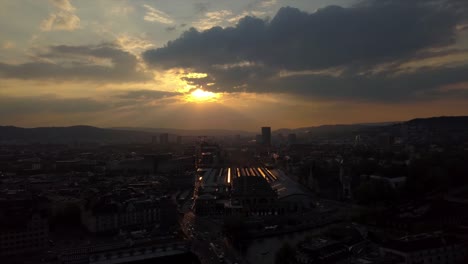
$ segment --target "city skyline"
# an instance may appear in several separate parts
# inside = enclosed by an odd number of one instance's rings
[[[409,120],[420,117],[468,115],[468,75],[468,4],[458,0],[415,1],[389,0],[385,1],[365,0],[310,0],[174,1],[105,1],[77,1],[69,0],[27,1],[0,1],[0,20],[3,26],[0,44],[0,124],[26,127],[88,125],[103,127],[148,127],[190,129],[218,128],[257,131],[263,125],[279,128],[294,128],[333,124],[350,124]]]

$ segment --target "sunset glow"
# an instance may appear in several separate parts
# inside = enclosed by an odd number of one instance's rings
[[[208,91],[205,91],[201,89],[196,89],[196,90],[187,95],[185,99],[188,102],[194,102],[198,103],[207,102],[216,102],[221,96],[221,94]]]
[[[81,1],[77,0],[0,1],[0,21],[5,27],[0,38],[0,124],[27,127],[86,125],[102,127],[159,127],[189,129],[217,128],[256,131],[259,123],[279,128],[307,127],[320,125],[398,121],[421,117],[460,115],[468,114],[468,26],[468,5],[456,0],[413,1],[391,0],[322,1],[300,0],[174,1],[118,0]]]

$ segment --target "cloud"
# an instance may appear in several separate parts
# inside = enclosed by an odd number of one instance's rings
[[[215,11],[206,12],[202,18],[198,20],[193,23],[193,27],[199,30],[206,30],[210,29],[214,27],[229,26],[235,25],[243,18],[249,16],[260,17],[264,16],[267,12],[251,10],[244,11],[239,14],[235,14],[229,10],[219,10]]]
[[[133,90],[122,93],[116,96],[121,99],[146,100],[150,100],[166,98],[181,95],[180,93],[176,92],[161,91],[155,90],[142,89],[140,90]]]
[[[319,10],[315,13],[309,14],[294,8],[281,8],[270,23],[257,18],[246,17],[239,22],[235,28],[214,28],[201,32],[191,30],[184,33],[179,39],[169,42],[166,47],[146,52],[146,57],[151,64],[153,56],[163,66],[167,56],[172,62],[179,61],[181,67],[186,66],[182,57],[189,55],[190,57],[205,58],[216,63],[236,62],[231,58],[238,58],[245,61],[258,61],[281,68],[294,69],[322,68],[345,64],[355,61],[393,58],[430,47],[447,45],[453,43],[456,20],[451,13],[444,10],[433,10],[426,7],[413,7],[409,5],[384,8],[377,7],[345,8],[332,6]],[[217,22],[229,15],[229,11],[224,10],[211,13],[212,22]],[[211,22],[200,26],[207,27]],[[223,53],[212,52],[215,45],[215,51]]]
[[[266,15],[266,12],[260,11],[248,10],[250,11],[245,11],[238,15],[232,16],[227,18],[226,20],[233,25],[236,25],[239,21],[245,17],[249,16],[254,17],[262,17]]]
[[[138,63],[137,58],[130,53],[122,50],[116,46],[111,44],[103,44],[94,46],[70,46],[66,45],[52,46],[44,53],[37,54],[36,61],[29,62],[21,64],[12,64],[0,63],[0,77],[6,78],[25,79],[43,79],[85,81],[129,82],[146,80],[150,77],[136,67]]]
[[[17,97],[3,96],[0,97],[0,113],[3,115],[12,115],[10,114],[19,115],[27,114],[48,113],[73,113],[96,112],[106,110],[111,106],[107,103],[101,102],[88,98],[60,98],[54,95],[46,95],[42,96]]]
[[[71,12],[75,10],[75,7],[71,4],[69,0],[50,0],[51,3],[56,7],[62,10]]]
[[[154,46],[155,45],[144,36],[140,37],[136,36],[131,36],[127,34],[120,34],[116,39],[116,43],[125,51],[129,52],[133,54],[138,55],[143,51],[148,49]]]
[[[183,33],[180,37],[161,48],[149,50],[143,53],[144,60],[152,67],[165,69],[174,68],[187,68],[208,74],[207,78],[187,80],[193,84],[215,91],[234,92],[242,91],[261,92],[292,93],[323,97],[339,97],[368,100],[395,100],[406,96],[414,98],[423,94],[433,94],[432,90],[454,78],[458,81],[464,79],[459,66],[455,67],[422,68],[403,75],[398,65],[427,56],[428,50],[443,49],[455,43],[457,34],[457,28],[462,23],[466,13],[457,0],[416,1],[390,0],[379,1],[369,0],[348,8],[330,6],[320,9],[313,13],[307,13],[295,8],[281,8],[270,21],[248,16],[241,19],[235,27],[210,27],[220,23],[233,14],[226,10],[209,13],[209,19],[195,26],[209,30],[199,31],[193,28]],[[284,77],[280,76],[284,71],[308,73]],[[429,83],[423,78],[424,74],[431,74]],[[374,70],[383,66],[383,71],[378,74]],[[330,69],[335,69],[334,74],[325,74]],[[386,64],[397,66],[385,68]],[[208,87],[207,83],[216,83]]]
[[[265,8],[269,8],[277,4],[278,1],[276,0],[254,0],[248,4],[247,7],[248,9]]]
[[[170,27],[166,27],[165,30],[167,32],[172,32],[176,30],[178,28],[175,26],[168,26]]]
[[[155,8],[147,4],[145,4],[142,6],[146,9],[146,13],[144,17],[144,20],[151,22],[158,22],[164,24],[173,24],[174,22],[172,18],[167,14],[166,13]]]
[[[277,0],[263,0],[260,2],[260,6],[264,8],[270,7],[276,4],[277,2]]]
[[[75,7],[67,0],[49,0],[55,7],[59,9],[57,12],[50,14],[48,18],[42,21],[39,28],[43,31],[60,31],[58,30],[71,31],[80,28],[80,19],[75,13]]]
[[[3,48],[1,49],[11,49],[15,48],[16,45],[15,44],[13,41],[4,41],[1,47]]]
[[[468,93],[457,91],[446,91],[441,93],[440,88],[448,84],[459,82],[468,81],[468,76],[465,74],[468,70],[468,65],[459,67],[433,68],[425,68],[410,72],[395,75],[392,71],[387,71],[376,74],[358,74],[352,71],[347,71],[337,76],[319,74],[299,75],[280,78],[272,78],[268,80],[255,83],[257,90],[265,92],[271,92],[280,93],[286,91],[290,93],[303,95],[317,98],[336,99],[351,99],[357,101],[403,102],[404,101],[432,100],[442,96],[455,98],[460,96],[468,98]]]
[[[111,8],[110,10],[110,14],[115,15],[124,16],[128,16],[129,14],[134,12],[135,10],[133,6],[122,4],[123,5],[118,5]]]
[[[205,13],[204,17],[193,23],[193,26],[201,30],[205,30],[219,25],[224,23],[227,19],[227,17],[232,17],[232,12],[228,10],[219,10],[217,11],[212,11]]]

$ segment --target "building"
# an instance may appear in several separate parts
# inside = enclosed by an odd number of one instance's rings
[[[87,228],[89,232],[96,233],[116,232],[120,230],[136,230],[148,228],[152,228],[159,224],[161,215],[160,210],[160,203],[158,199],[150,200],[152,199],[138,200],[134,198],[123,202],[120,202],[112,200],[101,199],[82,208],[81,220],[83,225]]]
[[[393,177],[387,176],[373,175],[369,175],[370,179],[377,180],[385,181],[387,183],[393,188],[396,189],[400,189],[404,187],[406,183],[407,178],[404,176],[397,176]]]
[[[340,162],[340,167],[339,178],[341,185],[342,191],[340,196],[344,199],[351,199],[352,197],[351,182],[351,178],[349,174],[349,170],[347,165],[342,159]]]
[[[381,255],[385,257],[387,256],[398,257],[399,261],[394,263],[408,264],[427,263],[444,264],[464,263],[463,260],[466,260],[466,249],[463,244],[459,242],[456,238],[439,234],[417,234],[419,235],[406,236],[399,239],[388,241],[381,246],[380,251]]]
[[[159,135],[160,141],[159,143],[165,145],[169,144],[169,134],[167,133],[162,133]]]
[[[231,204],[241,206],[244,213],[248,215],[252,214],[259,215],[271,215],[279,213],[279,209],[278,196],[264,177],[246,176],[242,176],[233,179],[231,198]]]
[[[182,173],[188,171],[193,171],[193,170],[195,166],[195,158],[192,156],[177,156],[179,157],[174,157],[166,158],[160,157],[157,161],[157,167],[156,172],[161,173]]]
[[[107,167],[108,171],[116,171],[124,173],[145,174],[150,174],[154,173],[157,169],[157,165],[158,161],[157,157],[154,155],[146,155],[143,157],[133,157],[128,159],[118,160],[108,162]]]
[[[313,207],[311,197],[301,192],[294,183],[286,178],[280,170],[273,170],[263,167],[232,167],[230,168],[198,168],[196,178],[194,194],[195,210],[196,214],[203,215],[234,215],[238,214],[247,215],[280,215],[290,213],[296,213],[301,211],[305,211]]]
[[[197,152],[197,166],[200,167],[210,167],[212,166],[219,161],[220,153],[220,149],[218,145],[205,142],[201,142],[198,147]]]
[[[305,264],[310,264],[314,263],[321,264],[346,264],[350,263],[351,258],[351,254],[346,245],[337,241],[319,238],[317,239],[299,244],[296,256],[298,263]]]
[[[197,263],[197,257],[190,253],[190,242],[176,239],[169,239],[164,241],[149,238],[142,240],[119,242],[116,241],[91,245],[82,247],[68,248],[60,252],[57,263],[66,264],[88,264],[111,263]]]
[[[9,191],[2,193],[0,199],[0,257],[13,256],[18,256],[28,254],[40,253],[48,247],[49,233],[49,224],[47,214],[45,208],[41,208],[44,200],[40,198],[31,196],[23,191]]]
[[[265,146],[271,146],[271,127],[263,127],[261,128],[262,134],[262,144]]]

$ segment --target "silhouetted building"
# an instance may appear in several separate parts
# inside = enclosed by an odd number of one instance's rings
[[[101,200],[94,204],[90,205],[82,211],[81,217],[82,224],[86,227],[88,231],[93,233],[110,232],[115,232],[121,229],[134,229],[151,228],[160,222],[160,204],[159,200],[144,199],[140,200],[134,199],[129,199],[128,201],[122,202],[113,201],[108,202]]]
[[[290,181],[286,180],[285,175],[279,170],[273,170],[263,167],[233,167],[229,168],[198,168],[196,176],[195,188],[194,193],[195,211],[197,215],[257,215],[261,216],[270,215],[283,215],[287,213],[295,213],[314,207],[311,200],[295,184]]]
[[[322,239],[318,239],[305,243],[301,243],[298,247],[297,253],[296,257],[299,263],[303,264],[316,263],[322,264],[335,263],[350,263],[350,259],[351,255],[346,245],[337,241]]]
[[[182,145],[182,136],[177,136],[176,141],[176,143],[180,145],[181,143]]]
[[[157,155],[146,155],[143,157],[135,157],[118,161],[112,161],[107,164],[107,169],[111,171],[119,171],[125,173],[134,173],[147,174],[154,173],[157,169],[158,160],[159,161],[163,155],[155,156]]]
[[[262,144],[266,146],[270,146],[271,144],[271,127],[263,127],[261,128],[262,134]]]
[[[407,236],[399,239],[387,241],[381,248],[380,251],[383,256],[387,255],[400,257],[401,259],[400,263],[462,263],[466,255],[466,250],[462,244],[455,238],[448,236],[433,234],[421,234],[417,235]]]
[[[167,133],[163,133],[159,135],[160,139],[160,144],[168,144],[169,142],[169,134]]]
[[[0,257],[27,254],[34,253],[38,253],[46,249],[48,245],[49,231],[48,227],[49,225],[46,212],[40,205],[43,201],[41,198],[33,197],[21,191],[14,191],[8,190],[7,192],[0,194]]]
[[[241,205],[245,214],[255,213],[262,215],[272,214],[279,208],[277,201],[278,195],[272,188],[266,179],[262,177],[245,176],[241,176],[233,179],[231,197],[232,204],[236,204]]]

